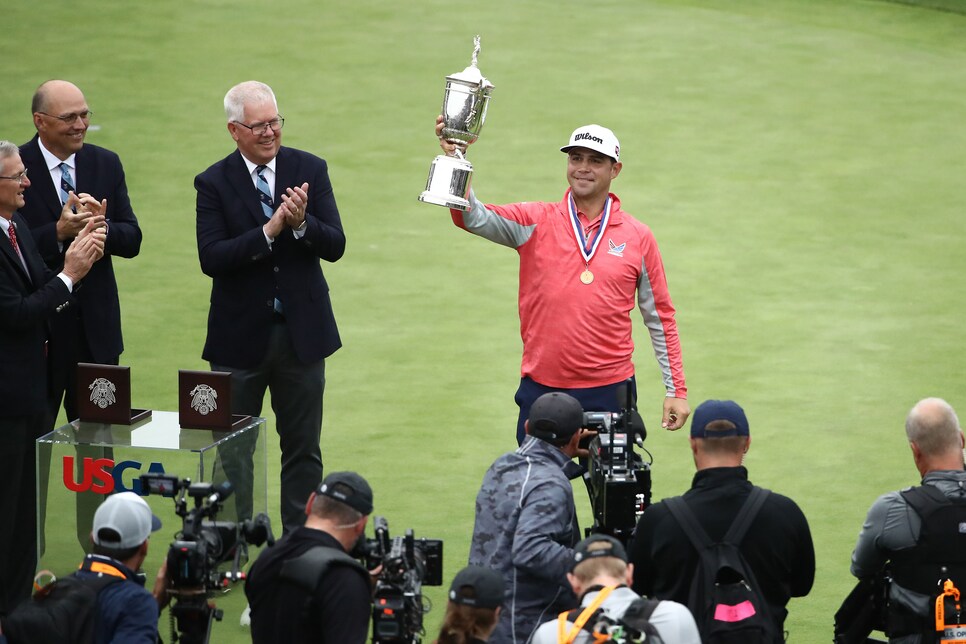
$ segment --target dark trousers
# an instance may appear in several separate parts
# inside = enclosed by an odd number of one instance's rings
[[[260,416],[266,389],[270,392],[272,408],[276,417],[276,430],[279,436],[281,451],[281,517],[285,533],[304,524],[306,502],[322,479],[323,468],[320,445],[325,378],[324,373],[324,359],[312,364],[303,364],[296,355],[285,323],[280,321],[273,326],[266,356],[258,367],[247,369],[234,368],[226,365],[211,364],[212,370],[231,372],[232,413]],[[247,494],[250,509],[254,443],[250,441],[243,450],[234,449],[221,455],[225,475],[235,486],[239,518],[252,513],[243,506]]]
[[[45,432],[47,414],[42,412],[36,415],[27,417],[0,418],[0,469],[3,473],[3,484],[0,488],[0,616],[8,614],[16,605],[30,597],[37,562],[36,469],[35,443],[37,438]]]
[[[520,409],[517,427],[517,443],[521,445],[526,435],[524,424],[529,415],[530,408],[535,400],[543,394],[557,391],[569,394],[579,401],[584,411],[605,411],[618,412],[622,409],[627,407],[627,393],[631,394],[631,398],[636,408],[636,380],[633,376],[629,379],[611,385],[589,388],[556,388],[545,386],[527,377],[522,378],[514,399]]]

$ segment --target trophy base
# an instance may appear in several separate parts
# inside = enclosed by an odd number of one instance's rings
[[[470,204],[468,199],[473,168],[471,163],[462,158],[438,155],[432,163],[425,190],[418,197],[419,201],[463,211],[470,211]]]

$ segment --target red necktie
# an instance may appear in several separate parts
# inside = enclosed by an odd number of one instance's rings
[[[17,239],[15,224],[11,221],[8,228],[10,241],[13,248],[19,257],[22,259],[22,255],[19,247]]]

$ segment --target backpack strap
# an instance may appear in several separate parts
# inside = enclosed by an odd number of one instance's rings
[[[714,545],[686,502],[680,496],[668,498],[663,501],[672,515],[682,527],[696,549],[700,551]],[[770,493],[766,488],[753,487],[752,492],[742,506],[722,540],[724,543],[739,544]]]
[[[738,546],[741,542],[754,519],[757,515],[770,492],[769,490],[757,487],[753,487],[751,494],[749,495],[728,531],[723,538],[723,541]]]
[[[682,528],[697,551],[700,552],[713,545],[706,532],[700,524],[692,511],[681,496],[668,498],[663,501],[673,517]]]
[[[920,518],[924,518],[937,508],[946,505],[951,505],[954,503],[947,497],[936,487],[931,485],[914,486],[899,493],[916,512]]]
[[[652,615],[661,600],[653,600],[642,597],[633,601],[626,609],[621,619],[627,621],[632,625],[637,622],[649,622]]]

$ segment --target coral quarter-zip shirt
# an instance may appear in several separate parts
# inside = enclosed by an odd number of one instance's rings
[[[588,262],[581,251],[572,216],[569,188],[560,202],[532,202],[503,205],[482,204],[471,192],[469,211],[450,210],[456,226],[497,243],[516,249],[520,258],[519,281],[519,311],[523,348],[521,375],[549,387],[584,388],[611,385],[634,375],[631,311],[637,306],[648,330],[668,396],[686,398],[687,392],[674,308],[668,290],[662,259],[655,239],[649,227],[622,211],[619,198],[611,193],[610,216],[588,221],[584,213],[578,213],[578,225],[589,249],[595,237],[600,236],[596,251]],[[587,271],[594,277],[588,284],[580,278]]]

